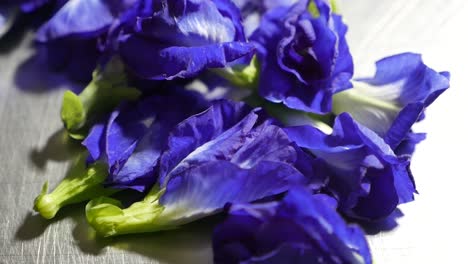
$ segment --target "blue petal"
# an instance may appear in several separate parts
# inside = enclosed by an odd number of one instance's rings
[[[425,65],[422,61],[420,55],[411,53],[404,53],[382,59],[376,63],[377,71],[374,78],[360,79],[356,82],[354,88],[335,95],[333,106],[333,112],[338,114],[344,112],[349,112],[357,121],[371,129],[383,138],[393,148],[397,147],[409,132],[413,124],[421,119],[424,109],[432,103],[439,95],[449,87],[449,73],[438,73]]]
[[[70,79],[81,82],[89,82],[92,78],[92,73],[95,69],[99,58],[102,55],[97,46],[98,40],[95,38],[86,39],[71,37],[67,38],[59,39],[40,44],[40,52],[45,51],[47,58],[47,62],[49,66],[56,70],[64,70]]]
[[[417,144],[421,142],[426,138],[426,134],[424,133],[415,133],[411,132],[407,134],[406,138],[401,141],[401,142],[395,150],[395,153],[399,156],[406,156],[410,159],[415,150]]]
[[[13,24],[18,14],[17,10],[13,4],[0,4],[0,38],[9,31]]]
[[[292,143],[283,131],[268,120],[262,122],[255,110],[251,111],[243,104],[224,101],[217,101],[209,109],[182,122],[172,132],[169,139],[169,147],[161,157],[160,184],[166,191],[160,199],[160,204],[165,208],[161,217],[172,216],[171,222],[184,223],[214,213],[220,209],[228,202],[249,202],[281,193],[289,189],[292,185],[301,184],[306,184],[309,180],[294,167],[296,159],[296,150]]]
[[[102,151],[105,148],[104,143],[104,138],[106,126],[104,123],[96,123],[91,129],[87,137],[83,140],[82,145],[86,147],[90,155],[90,157],[89,161],[92,162],[96,162],[101,157]]]
[[[229,18],[235,28],[235,35],[234,39],[238,41],[245,41],[244,27],[243,27],[242,23],[242,19],[240,11],[236,6],[231,0],[213,0],[220,13],[224,16]]]
[[[58,11],[49,21],[39,28],[36,37],[39,42],[46,42],[55,39],[76,35],[89,37],[99,35],[108,28],[114,19],[114,16],[111,11],[108,1],[104,0],[70,0],[62,7]]]
[[[170,80],[176,78],[186,78],[193,77],[206,68],[220,68],[226,66],[226,64],[253,52],[253,48],[249,43],[236,42],[215,44],[193,47],[165,46],[144,38],[133,36],[122,42],[120,46],[120,53],[124,61],[134,73],[143,78],[147,79],[162,80],[166,79]]]
[[[397,157],[389,146],[376,134],[353,120],[348,114],[344,113],[336,118],[333,133],[328,135],[315,128],[307,126],[286,128],[289,137],[301,147],[313,154],[319,160],[325,164],[323,173],[329,174],[330,183],[327,187],[339,200],[340,209],[350,216],[365,219],[379,219],[391,214],[399,203],[411,201],[415,191],[413,181],[407,170],[408,163],[406,159]]]
[[[274,202],[266,204],[250,205],[235,204],[231,206],[227,220],[216,227],[213,236],[214,263],[371,263],[371,255],[363,232],[356,226],[347,224],[336,212],[335,202],[331,198],[324,195],[313,195],[303,188],[294,188],[288,192],[283,201],[278,203]]]
[[[330,6],[321,0],[315,2],[320,11],[319,17],[313,17],[308,10],[308,1],[300,1],[292,6],[280,6],[266,12],[257,31],[253,32],[252,39],[257,45],[258,55],[261,66],[259,89],[260,94],[268,100],[278,103],[282,103],[291,108],[309,112],[326,113],[331,110],[333,93],[352,87],[349,81],[353,72],[352,58],[349,52],[345,38],[347,28],[343,23],[340,16],[330,14]]]
[[[119,51],[124,61],[135,74],[144,78],[157,80],[193,77],[206,68],[221,68],[245,56],[250,57],[253,53],[253,45],[246,43],[241,23],[239,10],[230,2],[226,0],[206,1],[208,0],[196,1],[192,0],[188,1],[177,0],[168,4],[159,3],[153,6],[153,15],[149,17],[142,16],[138,18],[133,30],[120,37]]]
[[[93,127],[89,135],[83,143],[88,149],[93,160],[101,159],[108,163],[109,169],[109,177],[106,184],[116,188],[132,188],[141,192],[156,182],[155,172],[162,151],[166,146],[170,130],[179,122],[191,115],[205,108],[205,102],[196,94],[175,89],[171,94],[164,96],[157,95],[141,101],[136,104],[124,104],[111,114],[106,124],[98,124]]]

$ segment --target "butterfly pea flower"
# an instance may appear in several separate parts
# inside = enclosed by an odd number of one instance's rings
[[[176,0],[172,1],[161,0],[153,1],[150,7],[151,12],[145,9],[143,13],[138,16],[131,30],[125,30],[120,34],[118,44],[118,52],[130,70],[136,75],[144,79],[169,80],[176,78],[189,78],[195,76],[205,69],[212,68],[224,68],[242,58],[250,58],[254,50],[253,45],[246,42],[242,25],[240,11],[230,0],[204,0],[200,1],[190,0]]]
[[[376,220],[384,218],[392,213],[398,204],[412,201],[415,188],[412,178],[407,169],[409,161],[402,157],[397,157],[388,144],[373,131],[353,120],[349,114],[343,113],[336,118],[332,134],[327,134],[318,129],[311,126],[300,126],[284,128],[289,137],[301,147],[316,157],[316,168],[320,170],[322,174],[329,176],[329,182],[326,191],[332,193],[339,202],[339,209],[348,216],[365,220]]]
[[[104,53],[104,44],[107,33],[113,23],[122,15],[130,10],[133,5],[137,0],[74,0],[62,1],[64,0],[55,2],[56,10],[52,17],[39,28],[36,35],[36,39],[44,50],[47,56],[49,65],[53,68],[60,69],[64,69],[72,79],[80,81],[90,81],[92,77],[92,73]],[[31,1],[28,6],[32,9],[36,3],[38,6],[42,1]]]
[[[258,29],[253,33],[251,40],[256,43],[257,55],[260,64],[259,91],[260,95],[271,102],[283,104],[290,108],[315,113],[327,113],[331,111],[332,101],[332,95],[351,87],[350,79],[353,73],[353,65],[352,60],[345,37],[347,27],[343,22],[341,16],[331,12],[331,6],[326,2],[321,0],[309,1],[302,0],[291,6],[280,6],[267,11],[263,16]]]
[[[155,175],[160,156],[167,143],[170,131],[180,122],[190,116],[209,107],[206,102],[198,93],[173,88],[169,94],[152,96],[133,103],[123,103],[112,112],[108,119],[93,126],[89,134],[82,143],[88,150],[90,154],[90,162],[102,161],[107,164],[109,175],[104,184],[116,189],[123,189],[130,188],[141,192],[150,187],[157,181]]]
[[[409,53],[404,53],[384,58],[376,63],[376,72],[373,78],[356,79],[353,88],[336,94],[333,98],[333,113],[338,114],[344,112],[350,113],[355,120],[371,129],[384,139],[394,150],[408,134],[413,124],[423,118],[425,108],[429,106],[435,99],[449,87],[449,72],[437,72],[424,64],[419,54]]]
[[[215,263],[231,264],[238,263],[362,263],[372,263],[370,251],[363,231],[357,226],[352,224],[348,225],[336,211],[336,200],[324,194],[312,194],[306,189],[302,187],[290,189],[282,201],[259,204],[234,204],[229,207],[229,213],[226,220],[217,226],[214,231],[212,240]]]
[[[169,135],[168,146],[161,156],[160,161],[159,179],[147,196],[141,201],[133,204],[126,209],[122,209],[119,201],[105,197],[92,200],[86,207],[86,215],[89,223],[103,236],[112,236],[122,234],[148,232],[170,229],[220,211],[227,202],[242,203],[253,201],[283,193],[293,186],[310,182],[294,165],[297,157],[296,146],[289,139],[282,129],[263,117],[257,108],[252,110],[244,104],[223,100],[214,102],[210,108],[179,123]]]
[[[52,192],[48,193],[48,182],[44,184],[42,191],[35,201],[35,210],[48,219],[53,218],[61,207],[66,205],[85,201],[105,195],[110,195],[121,189],[131,189],[142,191],[153,185],[156,180],[155,173],[161,152],[166,144],[169,132],[178,122],[195,113],[207,107],[203,98],[198,94],[180,89],[171,89],[170,94],[161,94],[141,99],[135,102],[124,102],[111,113],[107,119],[94,125],[89,134],[82,143],[87,148],[86,152],[81,154],[69,174]]]

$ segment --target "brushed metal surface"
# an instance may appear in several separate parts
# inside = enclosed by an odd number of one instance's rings
[[[464,113],[468,96],[468,54],[467,49],[468,3],[464,0],[358,0],[348,1],[342,0],[342,11],[350,28],[348,38],[354,57],[357,75],[372,73],[374,60],[399,52],[410,51],[422,53],[424,61],[437,70],[450,70],[452,74],[452,88],[437,101],[427,112],[428,118],[415,130],[429,132],[428,139],[418,147],[412,166],[420,194],[415,202],[401,207],[405,216],[399,219],[399,227],[391,231],[368,236],[376,263],[463,263],[464,238],[468,236],[466,225],[468,218],[464,211],[467,188],[466,157],[468,126]],[[63,84],[64,76],[50,73],[35,54],[31,42],[31,33],[16,42],[15,47],[0,48],[0,263],[211,263],[210,232],[212,224],[201,222],[178,231],[155,234],[126,236],[113,239],[95,239],[84,218],[83,204],[71,206],[59,212],[57,219],[48,222],[32,212],[32,204],[43,182],[47,179],[53,187],[64,177],[68,167],[68,159],[73,156],[77,146],[66,141],[61,126],[59,111],[62,92],[71,86]]]

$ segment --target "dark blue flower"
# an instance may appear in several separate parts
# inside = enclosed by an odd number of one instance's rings
[[[185,1],[181,0],[169,1],[165,0],[153,1],[149,13],[147,8],[142,10],[131,30],[124,30],[118,44],[119,54],[132,72],[143,78],[156,80],[193,77],[206,68],[222,68],[243,57],[253,54],[253,45],[246,43],[239,10],[230,0],[204,0],[200,1],[190,0]]]
[[[159,182],[143,200],[125,209],[118,208],[115,200],[104,199],[92,201],[87,208],[87,219],[103,235],[108,236],[127,233],[148,232],[173,228],[180,225],[219,212],[227,202],[246,203],[281,194],[293,186],[306,184],[312,181],[295,168],[297,157],[296,147],[281,128],[272,124],[271,120],[263,118],[258,109],[252,110],[244,104],[223,100],[215,101],[210,108],[179,123],[169,135],[168,147],[162,155],[160,161]]]
[[[349,114],[343,113],[336,118],[332,135],[326,134],[312,126],[299,126],[285,129],[289,137],[301,147],[313,154],[317,159],[315,163],[315,170],[321,170],[322,174],[329,176],[329,185],[325,188],[338,199],[340,210],[352,217],[373,220],[383,218],[391,214],[399,203],[412,202],[415,189],[414,184],[407,168],[409,164],[408,159],[401,157],[397,157],[390,147],[374,132],[354,121]]]
[[[380,136],[394,149],[406,138],[413,124],[422,119],[425,108],[431,104],[437,97],[449,87],[449,74],[445,72],[438,73],[424,64],[420,54],[404,53],[382,59],[376,63],[377,72],[373,78],[359,79],[355,82],[353,88],[337,94],[333,97],[333,112],[337,114],[344,112],[350,113],[355,120],[371,129]]]
[[[290,7],[282,6],[271,9],[263,16],[259,29],[250,38],[257,43],[258,56],[261,67],[259,85],[259,94],[271,102],[282,103],[290,108],[317,113],[326,113],[331,111],[332,101],[332,94],[351,87],[350,79],[353,73],[353,62],[345,38],[347,27],[343,24],[341,16],[331,13],[331,9],[327,2],[321,0],[309,1],[302,0]],[[309,8],[314,11],[310,13]]]
[[[263,204],[235,204],[230,207],[228,218],[214,229],[213,240],[214,262],[226,264],[243,263],[331,263],[371,263],[371,255],[364,234],[360,228],[354,225],[347,225],[336,211],[336,202],[331,198],[323,194],[313,195],[303,188],[294,188],[288,192],[283,201]]]
[[[199,112],[207,107],[205,101],[197,94],[172,89],[172,94],[166,95],[157,95],[140,101],[135,104],[125,103],[115,110],[106,121],[95,125],[91,130],[88,136],[83,142],[90,154],[90,161],[103,160],[109,165],[109,176],[106,182],[109,186],[116,188],[130,188],[141,191],[153,185],[157,178],[157,166],[161,153],[166,146],[169,134],[176,124],[191,115]]]
[[[70,0],[68,1],[55,1],[56,10],[53,16],[38,29],[36,38],[45,48],[50,65],[56,69],[65,69],[72,79],[80,81],[90,81],[92,76],[92,72],[103,54],[104,44],[107,37],[107,33],[110,28],[120,17],[131,9],[138,0]],[[27,4],[32,8],[37,5],[43,1],[32,1]]]

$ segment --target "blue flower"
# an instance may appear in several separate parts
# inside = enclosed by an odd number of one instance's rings
[[[83,142],[90,154],[90,162],[94,162],[100,159],[108,163],[109,173],[106,185],[116,188],[130,188],[140,191],[152,186],[157,178],[156,171],[160,156],[166,146],[169,134],[176,124],[191,115],[199,112],[207,107],[205,101],[197,94],[172,89],[172,94],[166,95],[156,95],[142,100],[134,104],[125,103],[111,113],[107,121],[96,124],[92,129],[88,136]]]
[[[240,203],[250,202],[283,193],[292,186],[306,184],[312,181],[303,175],[295,166],[297,155],[296,146],[290,140],[281,128],[272,124],[271,120],[263,118],[258,109],[252,110],[244,104],[222,100],[214,102],[210,108],[179,123],[169,135],[168,147],[160,157],[159,184],[156,184],[144,200],[124,209],[117,207],[118,202],[105,198],[92,201],[87,207],[87,217],[92,226],[102,235],[107,236],[129,233],[148,232],[173,228],[177,226],[219,212],[227,202]]]
[[[230,0],[204,0],[200,1],[190,0],[176,0],[172,1],[160,0],[153,3],[149,13],[146,8],[143,14],[139,14],[131,30],[124,30],[119,38],[118,49],[123,60],[132,72],[141,78],[158,80],[193,77],[206,68],[222,68],[241,58],[252,55],[254,46],[246,42],[241,21],[240,11]]]
[[[307,1],[302,0],[290,7],[282,6],[269,10],[263,17],[259,29],[252,35],[251,40],[257,43],[258,56],[261,67],[259,85],[259,94],[271,102],[284,103],[287,107],[308,112],[325,113],[331,111],[332,101],[332,94],[351,87],[350,79],[353,73],[353,62],[345,38],[347,27],[343,24],[341,16],[331,13],[331,7],[323,0]]]
[[[373,78],[359,79],[355,82],[353,88],[337,94],[333,98],[333,113],[338,114],[344,112],[350,113],[355,120],[371,129],[380,136],[394,149],[405,139],[413,124],[423,118],[424,110],[443,92],[449,87],[449,74],[445,72],[438,73],[424,64],[419,54],[404,53],[382,59],[376,63],[377,72]]]
[[[235,204],[230,206],[229,215],[226,220],[214,229],[213,240],[214,262],[226,264],[236,263],[371,263],[371,255],[363,231],[355,225],[347,225],[336,211],[336,202],[328,196],[321,194],[313,195],[303,188],[295,188],[290,190],[282,201],[263,204]]]
[[[320,130],[310,126],[302,126],[286,128],[285,130],[290,138],[303,148],[314,155],[317,159],[313,165],[320,174],[329,175],[329,183],[325,191],[329,192],[335,196],[339,202],[339,209],[349,216],[369,220],[376,220],[390,215],[395,209],[398,204],[412,201],[415,188],[412,178],[408,171],[409,161],[405,158],[396,156],[390,147],[374,132],[354,121],[349,114],[343,113],[336,118],[332,134],[330,135],[324,133]]]
[[[270,119],[264,120],[257,110],[252,110],[244,104],[225,101],[218,101],[208,110],[200,115],[194,116],[179,124],[171,134],[169,140],[168,148],[161,157],[160,186],[165,186],[168,192],[161,197],[161,204],[176,206],[182,203],[190,205],[191,210],[213,210],[221,208],[226,202],[251,201],[277,194],[285,191],[294,183],[305,183],[309,181],[294,166],[297,160],[297,152],[295,146],[281,129],[271,123]]]
[[[138,0],[72,0],[66,1],[62,0],[55,3],[56,11],[53,16],[38,29],[36,36],[37,41],[45,48],[50,66],[57,69],[64,69],[72,79],[80,81],[90,81],[92,76],[92,72],[103,55],[107,33],[112,25],[118,21],[118,19],[131,9]],[[24,4],[25,8],[32,9],[40,5],[44,1],[31,1]]]

